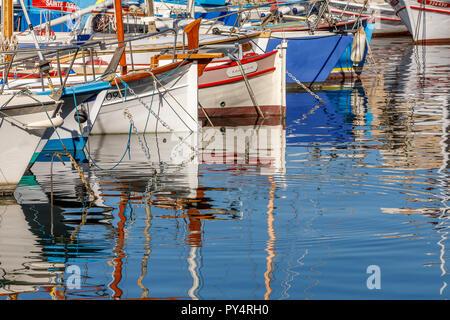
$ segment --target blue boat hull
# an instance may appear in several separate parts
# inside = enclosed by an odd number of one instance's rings
[[[362,72],[365,62],[368,50],[368,42],[370,45],[370,40],[371,40],[375,24],[376,23],[367,23],[364,29],[366,34],[367,42],[365,48],[364,55],[362,60],[359,64],[354,66],[351,57],[352,47],[352,43],[349,44],[333,69],[328,79],[339,79],[353,77]]]
[[[286,69],[298,80],[305,83],[324,82],[344,52],[347,46],[352,42],[353,34],[334,34],[336,35],[295,38],[288,38],[288,46],[286,64]],[[274,50],[276,46],[280,44],[282,40],[277,38],[270,38],[266,51],[267,52]],[[286,83],[294,83],[295,81],[286,75]]]
[[[202,12],[196,12],[195,15],[195,19],[201,18],[205,20],[212,19],[214,19],[218,17],[223,16],[230,13],[231,12],[225,11],[215,11],[211,12],[206,12],[200,13]],[[237,25],[238,15],[234,14],[236,15],[231,15],[221,18],[220,18],[216,20],[225,23],[223,24],[229,26],[233,26]]]

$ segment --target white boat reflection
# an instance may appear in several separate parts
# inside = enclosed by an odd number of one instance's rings
[[[65,264],[56,262],[50,262],[45,259],[42,245],[39,236],[32,232],[29,223],[21,205],[14,200],[0,202],[0,296],[6,296],[12,299],[16,299],[19,293],[25,293],[34,292],[42,290],[55,293],[57,288],[62,287]]]
[[[200,163],[205,164],[220,164],[240,167],[251,166],[258,167],[259,173],[264,175],[277,174],[284,174],[286,170],[285,163],[286,135],[285,127],[281,124],[277,125],[270,125],[236,126],[204,127],[201,134],[201,154]]]

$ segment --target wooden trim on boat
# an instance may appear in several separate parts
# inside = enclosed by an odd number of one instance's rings
[[[203,72],[206,67],[213,59],[217,58],[221,58],[224,56],[223,53],[209,53],[201,54],[195,53],[190,55],[186,54],[179,54],[175,55],[175,59],[181,60],[181,59],[185,60],[190,61],[196,60],[198,64],[198,76],[200,77],[203,73]],[[174,55],[167,54],[163,55],[158,55],[151,58],[151,66],[159,66],[159,60],[166,59],[174,59]]]
[[[190,23],[184,28],[184,32],[186,33],[188,42],[188,50],[191,50],[198,49],[199,45],[199,30],[202,19],[203,18],[199,18],[194,21]]]
[[[186,54],[177,54],[175,55],[175,59],[179,60],[183,60],[185,59],[189,60],[208,59],[222,58],[225,55],[222,53],[195,53],[190,55]],[[154,57],[157,60],[163,60],[172,59],[174,56],[170,54],[165,54],[161,55],[158,55]]]
[[[157,75],[174,69],[180,66],[190,63],[189,61],[185,60],[177,62],[158,67],[154,68],[150,70],[141,71],[134,73],[130,73],[124,76],[123,76],[119,79],[116,78],[111,81],[110,84],[113,85],[121,84],[123,82],[127,83],[142,79],[144,79],[152,76],[153,73],[153,75]]]
[[[258,117],[253,104],[248,106],[230,107],[219,108],[215,108],[205,107],[205,110],[214,123],[218,120],[225,122],[229,121],[233,121],[233,119],[239,119],[242,121],[246,121],[243,119],[254,119]],[[286,114],[286,107],[279,105],[260,105],[261,110],[265,117],[269,119],[272,117],[280,117],[284,118]],[[206,119],[206,117],[199,109],[198,116],[199,114],[199,119]],[[278,119],[279,122],[282,119]]]

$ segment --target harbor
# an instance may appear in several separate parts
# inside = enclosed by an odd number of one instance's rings
[[[449,0],[341,1],[155,1],[80,1],[1,0],[0,127],[0,300],[381,300],[445,300],[450,298],[448,264],[450,141],[450,5]]]

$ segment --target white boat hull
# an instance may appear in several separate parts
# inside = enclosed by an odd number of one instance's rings
[[[241,64],[249,84],[250,90],[248,89],[240,68],[238,64],[228,62],[225,66],[218,63],[212,63],[205,69],[203,74],[199,80],[199,103],[204,108],[199,110],[199,117],[203,118],[207,116],[211,118],[224,117],[258,117],[260,111],[266,116],[273,116],[284,117],[286,105],[285,90],[286,51],[287,43],[282,48],[265,54],[241,60]]]
[[[397,15],[400,17],[407,27],[413,38],[415,44],[439,44],[450,43],[450,28],[448,27],[450,24],[450,0],[444,0],[390,0],[390,4],[394,9]]]
[[[366,9],[363,9],[362,3],[334,0],[329,1],[330,12],[341,15],[345,18],[351,17],[354,18],[359,16],[362,9],[361,16],[374,19],[375,21],[375,27],[373,31],[373,36],[376,37],[401,36],[410,34],[406,26],[398,16],[396,16],[395,12],[389,4],[385,3],[382,4],[378,3],[372,3],[368,5]]]
[[[7,101],[8,95],[2,95],[0,99],[2,105],[0,116],[0,155],[0,193],[10,193],[14,190],[22,177],[32,156],[42,137],[48,128],[27,128],[26,124],[34,123],[48,120],[49,117],[53,117],[59,105],[47,97],[35,97],[45,103],[44,107],[38,102],[29,97],[22,96],[14,105],[10,103],[6,106],[3,106]]]
[[[130,132],[130,115],[133,122],[133,132],[143,133],[162,132],[198,131],[198,116],[197,112],[198,98],[198,88],[197,63],[190,63],[179,68],[172,74],[165,78],[166,73],[157,76],[163,86],[159,84],[154,88],[152,76],[142,80],[134,81],[128,85],[137,95],[132,95],[128,89],[126,95],[122,85],[121,91],[114,87],[108,91],[93,128],[91,134],[126,134]]]

